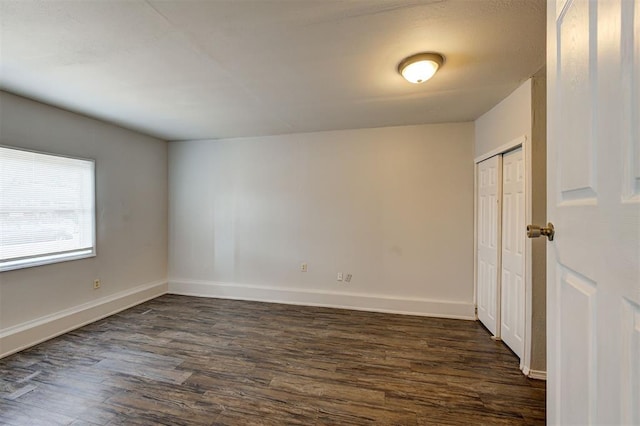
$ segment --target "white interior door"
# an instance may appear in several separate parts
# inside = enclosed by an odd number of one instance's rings
[[[640,0],[551,0],[548,4],[547,36],[548,44],[548,218],[556,227],[555,240],[548,244],[547,308],[548,320],[548,420],[550,424],[574,425],[603,424],[640,424]]]
[[[499,337],[499,289],[500,233],[500,215],[501,211],[500,198],[500,187],[502,164],[502,157],[498,155],[481,162],[477,166],[477,227],[477,296],[478,318],[494,336]]]
[[[500,338],[522,359],[524,349],[525,303],[524,256],[525,222],[525,172],[523,150],[519,149],[503,154],[502,181],[502,239],[501,252],[500,309]]]

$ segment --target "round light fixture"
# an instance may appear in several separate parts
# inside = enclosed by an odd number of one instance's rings
[[[404,59],[398,64],[398,72],[408,81],[412,83],[421,83],[430,79],[443,64],[444,62],[444,58],[441,54],[429,52],[415,54]]]

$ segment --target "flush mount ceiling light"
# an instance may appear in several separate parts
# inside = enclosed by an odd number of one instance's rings
[[[444,58],[441,54],[430,52],[425,52],[412,55],[402,60],[398,66],[398,72],[408,81],[412,83],[421,83],[430,79],[442,65],[444,62]]]

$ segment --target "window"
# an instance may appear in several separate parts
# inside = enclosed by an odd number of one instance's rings
[[[4,271],[88,257],[95,256],[95,164],[93,160],[79,159],[0,146],[0,271]]]

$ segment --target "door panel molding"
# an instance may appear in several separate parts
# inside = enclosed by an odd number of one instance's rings
[[[594,369],[596,365],[597,341],[595,311],[597,300],[597,286],[595,282],[570,269],[562,267],[557,269],[557,299],[559,303],[555,306],[559,332],[557,336],[556,343],[562,354],[562,358],[558,358],[559,366],[571,365],[571,368],[559,368],[562,373],[562,378],[557,389],[557,402],[563,406],[563,415],[561,419],[561,424],[592,424],[595,417],[595,402],[597,398],[597,391],[595,383],[596,373]],[[584,410],[584,390],[587,390],[590,410]],[[577,328],[580,332],[568,332]]]
[[[584,142],[577,144],[557,144],[557,172],[559,202],[570,201],[575,205],[586,204],[591,205],[597,202],[597,188],[595,168],[596,154],[596,125],[594,103],[596,88],[596,69],[591,66],[597,46],[589,31],[590,26],[596,12],[595,2],[590,1],[570,1],[557,21],[556,28],[558,50],[556,71],[558,79],[571,82],[558,87],[557,108],[560,135],[561,139],[576,138]]]
[[[632,301],[625,298],[622,303],[622,322],[621,327],[623,331],[621,346],[621,352],[623,356],[623,364],[630,374],[625,374],[621,376],[621,392],[622,396],[621,403],[621,419],[623,424],[640,424],[640,388],[640,366],[638,360],[640,360],[640,306]]]
[[[622,93],[625,110],[622,118],[623,122],[622,129],[625,148],[625,160],[623,166],[623,198],[624,202],[640,203],[640,108],[637,101],[640,97],[640,3],[632,1],[623,1],[621,5],[622,9],[621,18],[621,38],[627,42],[621,42],[622,80]]]

